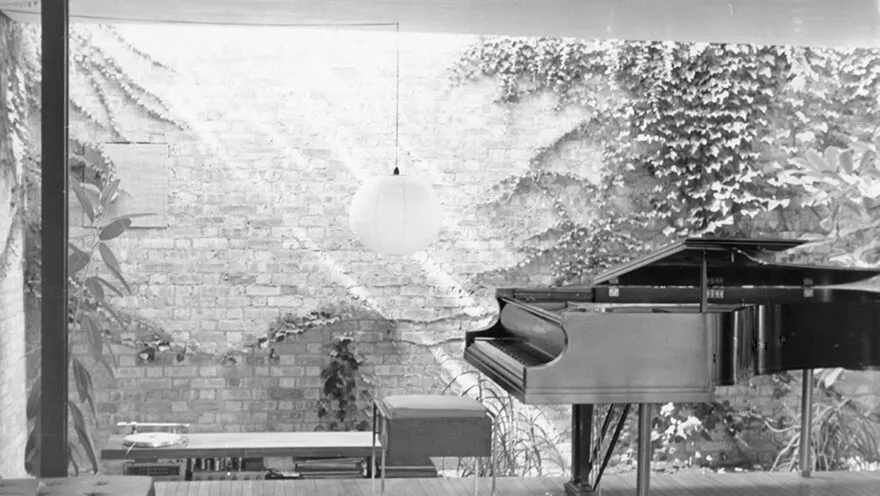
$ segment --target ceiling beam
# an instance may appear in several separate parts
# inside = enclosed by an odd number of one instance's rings
[[[353,23],[399,23],[402,31],[496,35],[665,40],[835,46],[880,46],[880,17],[876,0],[318,0],[70,0],[72,22],[151,22],[186,24],[273,25],[333,25]],[[0,0],[0,9],[18,21],[37,21],[39,13],[39,1],[21,0]]]

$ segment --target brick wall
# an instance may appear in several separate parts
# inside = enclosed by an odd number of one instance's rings
[[[95,39],[151,89],[161,94],[193,129],[185,134],[147,118],[116,95],[117,115],[127,141],[169,144],[170,160],[167,228],[134,230],[113,244],[135,292],[118,304],[150,323],[124,337],[130,340],[162,331],[190,350],[182,360],[164,353],[151,363],[142,363],[132,346],[114,346],[119,365],[116,381],[100,380],[99,407],[105,432],[119,419],[193,421],[196,430],[313,430],[317,421],[314,405],[333,335],[356,332],[373,392],[437,390],[461,364],[442,357],[460,357],[460,343],[445,344],[448,354],[437,354],[437,346],[485,324],[494,309],[490,288],[460,291],[470,276],[516,261],[516,241],[508,226],[540,221],[541,205],[522,205],[488,216],[479,205],[496,181],[526,168],[533,153],[585,115],[581,111],[554,112],[552,99],[539,99],[512,107],[492,105],[496,87],[491,83],[451,89],[446,86],[446,70],[471,36],[401,34],[400,152],[403,173],[419,174],[434,182],[447,215],[440,241],[424,254],[404,259],[383,257],[361,249],[348,230],[348,204],[362,179],[389,172],[394,157],[395,51],[397,39],[389,32],[149,26],[125,26],[118,29],[137,46],[177,70],[172,74],[136,59],[111,37],[98,35]],[[329,306],[346,309],[346,317],[332,326],[315,328],[276,345],[277,361],[253,346],[280,314],[302,315]],[[571,146],[560,153],[554,166],[592,177],[602,168],[595,150]],[[776,407],[764,389],[743,387],[719,389],[722,398]],[[870,389],[859,386],[866,399],[877,398],[877,375],[846,373],[846,377],[865,377]],[[74,78],[73,94],[83,102],[97,105],[84,82]],[[104,136],[80,122],[73,123],[100,139]],[[541,274],[519,284],[541,283]]]
[[[116,116],[128,141],[169,144],[170,160],[167,228],[134,229],[113,244],[135,293],[117,303],[148,323],[123,337],[129,340],[163,332],[189,349],[184,359],[165,353],[148,365],[139,360],[136,347],[114,346],[119,365],[115,382],[98,374],[102,437],[121,419],[191,421],[197,430],[312,430],[317,424],[315,404],[333,336],[355,332],[369,390],[377,393],[438,391],[452,374],[440,365],[430,344],[462,339],[465,331],[486,324],[495,310],[490,288],[461,292],[461,285],[472,275],[516,260],[515,243],[494,220],[477,214],[477,205],[494,181],[527,167],[530,155],[584,115],[575,112],[557,113],[550,98],[516,109],[491,106],[496,86],[489,84],[463,90],[448,89],[445,70],[470,37],[401,34],[401,170],[433,181],[447,213],[442,239],[426,254],[410,258],[386,258],[362,249],[348,230],[348,205],[360,182],[370,176],[390,173],[394,154],[395,37],[387,32],[361,31],[337,32],[232,28],[125,27],[119,27],[136,45],[177,70],[176,75],[140,62],[110,37],[98,38],[108,52],[116,53],[147,86],[163,95],[193,128],[186,134],[145,117],[115,94],[113,101],[123,109]],[[328,327],[315,328],[275,345],[277,361],[253,346],[280,314],[302,315],[329,307],[344,309],[344,319]],[[591,169],[591,151],[572,148],[557,158],[558,166]],[[97,104],[81,80],[73,78],[72,95],[92,106]],[[522,211],[502,213],[510,221],[523,221]],[[74,131],[95,132],[81,121],[73,121]],[[81,344],[74,350],[84,356],[88,347]],[[73,236],[82,231],[73,221]]]
[[[274,355],[258,349],[240,353],[229,353],[220,358],[211,354],[195,353],[179,358],[173,353],[158,354],[154,360],[145,363],[130,347],[114,346],[118,365],[112,384],[105,373],[98,373],[96,378],[102,385],[97,393],[98,410],[108,427],[98,434],[101,443],[112,430],[109,425],[118,420],[192,422],[192,431],[311,431],[318,427],[317,403],[323,389],[321,371],[330,361],[330,348],[335,338],[352,335],[357,343],[356,350],[363,361],[358,378],[358,387],[373,394],[389,394],[438,391],[446,384],[431,354],[417,342],[390,339],[400,334],[395,324],[375,313],[354,311],[349,317],[327,325],[314,327],[300,334],[291,335],[282,342],[273,344]],[[77,345],[75,352],[84,355],[88,354],[86,345]],[[362,397],[361,406],[366,408],[368,397]]]
[[[12,92],[18,89],[14,81],[15,72],[20,70],[17,53],[20,36],[17,25],[0,13],[0,448],[0,479],[24,476],[24,450],[27,437],[27,426],[25,414],[26,394],[26,358],[25,354],[24,281],[22,258],[23,251],[21,223],[15,222],[16,208],[21,206],[18,185],[21,174],[21,165],[16,144],[12,134],[11,124],[16,119],[21,119],[21,115],[11,115],[19,110],[12,102]]]

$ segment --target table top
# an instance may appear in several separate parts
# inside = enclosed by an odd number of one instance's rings
[[[284,457],[345,458],[368,457],[372,456],[373,441],[371,432],[351,431],[339,432],[320,431],[316,432],[251,432],[229,433],[186,433],[187,442],[183,445],[155,448],[128,448],[123,446],[124,435],[111,436],[106,447],[101,450],[101,459],[106,460],[132,460],[139,461],[157,459],[187,458],[236,457]],[[376,447],[380,446],[377,438]]]

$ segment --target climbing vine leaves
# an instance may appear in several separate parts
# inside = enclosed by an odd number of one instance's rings
[[[24,42],[21,27],[0,15],[0,126],[5,136],[0,137],[0,184],[8,185],[10,194],[7,204],[0,207],[6,210],[5,215],[0,216],[0,280],[4,279],[10,269],[16,266],[13,261],[20,258],[14,257],[17,246],[21,239],[19,226],[22,219],[23,204],[21,190],[22,177],[18,166],[24,155],[28,135],[24,101],[24,73],[22,69],[21,46]]]
[[[358,387],[369,383],[360,370],[363,360],[359,355],[356,342],[351,335],[334,336],[330,351],[330,361],[321,370],[322,389],[316,405],[319,424],[316,430],[325,431],[334,431],[367,430],[370,425],[368,420],[370,413],[368,406],[371,399],[369,388]]]
[[[626,170],[642,169],[657,179],[649,203],[652,215],[670,224],[664,228],[667,234],[713,233],[731,225],[741,216],[755,217],[766,204],[766,199],[757,195],[753,185],[760,176],[758,165],[760,147],[769,127],[769,114],[773,96],[782,82],[786,66],[784,58],[775,49],[733,45],[724,46],[646,43],[630,43],[621,48],[617,55],[616,83],[627,93],[626,107],[618,113],[626,120],[614,146],[606,146],[606,160]]]
[[[600,41],[536,38],[486,38],[466,49],[451,71],[452,83],[459,86],[483,78],[498,82],[497,104],[512,105],[537,94],[555,94],[558,108],[580,108],[587,117],[535,154],[527,167],[496,184],[489,204],[499,205],[518,193],[553,197],[556,181],[582,181],[581,195],[595,199],[593,210],[602,214],[576,220],[563,208],[556,208],[557,221],[539,236],[523,236],[523,258],[513,272],[537,261],[549,262],[556,284],[581,281],[613,262],[620,262],[669,239],[689,235],[756,235],[767,232],[804,230],[804,224],[788,225],[782,212],[797,208],[792,199],[803,194],[802,184],[782,174],[796,157],[827,146],[850,147],[854,141],[871,141],[877,129],[880,88],[880,55],[874,50],[837,51],[824,49],[726,44]],[[545,158],[575,141],[600,149],[603,177],[600,183],[548,175]],[[807,228],[821,232],[816,220]]]

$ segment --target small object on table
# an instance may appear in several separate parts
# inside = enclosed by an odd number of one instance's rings
[[[128,422],[123,421],[121,422],[117,422],[116,427],[119,429],[124,429],[129,430],[129,433],[134,434],[141,432],[158,432],[181,433],[187,433],[191,424],[176,423],[134,422],[136,421]]]
[[[123,437],[123,447],[128,448],[155,448],[177,446],[185,444],[187,439],[185,435],[181,434],[165,432],[147,432],[143,433],[131,434]]]
[[[279,471],[275,469],[270,468],[264,476],[265,480],[282,480],[299,479],[303,479],[302,475],[290,472]]]

